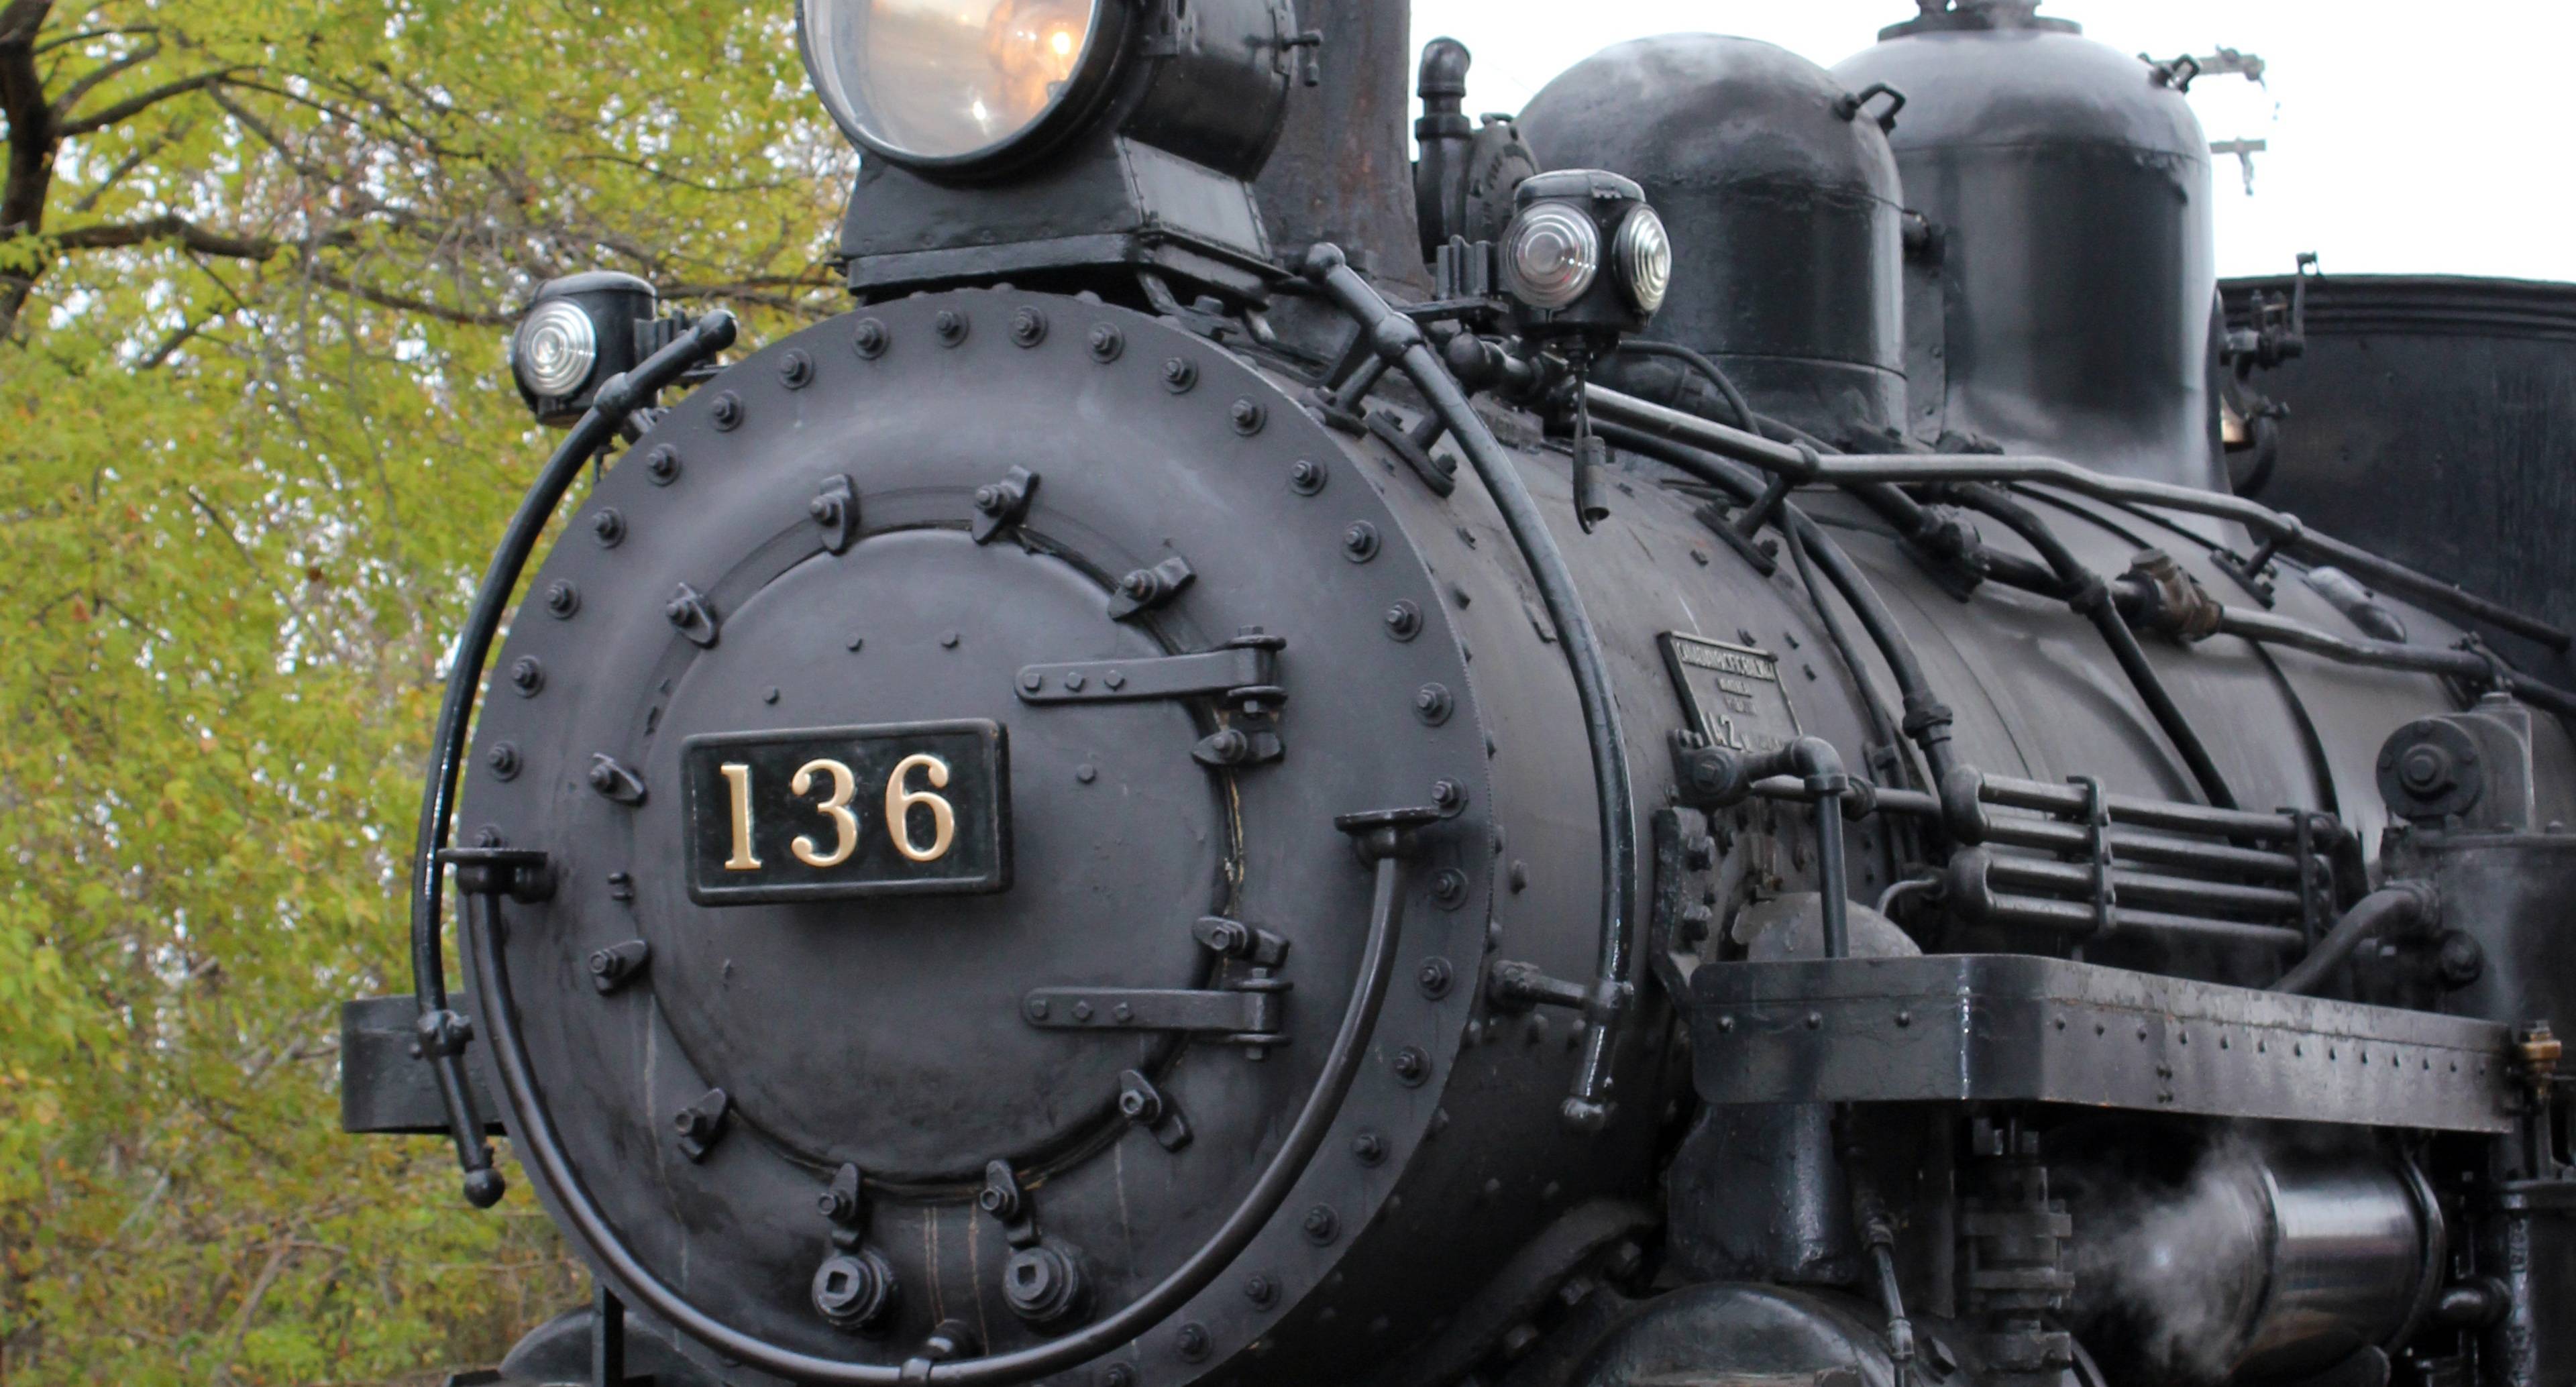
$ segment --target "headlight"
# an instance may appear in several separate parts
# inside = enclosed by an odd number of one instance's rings
[[[1640,205],[1629,213],[1615,234],[1614,261],[1621,284],[1635,307],[1644,315],[1652,316],[1662,306],[1671,285],[1674,253],[1664,224],[1651,207]]]
[[[1083,107],[1104,85],[1118,46],[1106,32],[1124,0],[799,0],[799,28],[804,57],[815,87],[835,120],[854,143],[901,164],[929,170],[981,164],[1027,142],[1059,113]]]
[[[1508,231],[1501,261],[1508,290],[1534,309],[1556,310],[1570,306],[1588,292],[1598,277],[1602,248],[1599,228],[1578,209],[1557,203],[1540,203],[1525,210]]]
[[[599,342],[591,316],[575,302],[557,298],[540,304],[524,319],[513,340],[512,363],[523,387],[533,396],[559,399],[575,396],[588,381],[598,358]]]

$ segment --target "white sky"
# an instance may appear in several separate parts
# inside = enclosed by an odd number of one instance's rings
[[[2566,150],[2575,105],[2564,74],[2576,44],[2576,4],[2563,0],[2471,0],[2454,8],[2384,0],[2051,0],[2041,12],[2082,22],[2089,38],[2160,58],[2230,46],[2267,59],[2269,91],[2232,76],[2195,82],[2190,96],[2212,140],[2263,139],[2253,197],[2245,196],[2236,159],[2217,160],[2220,270],[2224,276],[2288,272],[2298,251],[2316,250],[2327,273],[2457,273],[2576,281],[2576,162]],[[1913,0],[1414,0],[1415,47],[1445,33],[1474,50],[1468,111],[1516,111],[1562,69],[1612,42],[1674,31],[1728,32],[1777,43],[1829,67],[1875,40],[1877,29],[1915,13]]]

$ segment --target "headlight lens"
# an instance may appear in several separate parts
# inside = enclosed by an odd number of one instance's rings
[[[995,152],[1028,132],[1066,99],[1091,53],[1103,18],[1101,0],[800,0],[800,29],[806,62],[819,95],[845,132],[866,147],[901,161],[937,164],[964,162]]]
[[[1650,207],[1638,206],[1625,218],[1615,236],[1614,257],[1622,285],[1634,306],[1642,313],[1650,316],[1659,310],[1666,298],[1672,281],[1673,251],[1664,222]]]
[[[1599,229],[1591,218],[1565,204],[1541,203],[1524,210],[1510,229],[1502,259],[1507,289],[1528,306],[1551,310],[1566,308],[1581,298],[1597,281],[1602,250]]]
[[[533,395],[560,399],[575,395],[590,377],[599,352],[596,330],[589,314],[573,302],[559,299],[540,304],[524,319],[513,340],[513,364],[522,382]]]

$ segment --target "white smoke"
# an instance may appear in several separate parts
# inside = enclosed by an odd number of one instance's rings
[[[2180,1186],[2142,1186],[2132,1179],[2081,1178],[2068,1189],[2075,1227],[2075,1320],[2080,1338],[2103,1347],[2118,1346],[2108,1358],[2123,1361],[2115,1376],[2134,1381],[2213,1384],[2225,1378],[2243,1353],[2265,1284],[2270,1219],[2262,1153],[2251,1141],[2232,1133],[2213,1140]]]

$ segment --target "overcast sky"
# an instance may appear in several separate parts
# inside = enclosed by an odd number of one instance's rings
[[[2196,82],[2191,99],[2213,140],[2263,139],[2252,197],[2245,195],[2236,159],[2219,159],[2217,211],[2222,274],[2287,273],[2299,251],[2318,251],[2326,272],[2462,273],[2576,281],[2576,163],[2566,152],[2571,112],[2564,69],[2576,46],[2576,5],[2563,0],[2476,0],[2448,7],[2382,0],[2053,0],[2041,11],[2083,23],[2089,36],[2129,53],[2210,53],[2222,45],[2261,55],[2269,63],[2268,90],[2234,77]],[[1475,51],[1468,111],[1516,111],[1564,67],[1613,42],[1667,32],[1726,32],[1777,43],[1829,67],[1875,40],[1876,30],[1916,12],[1905,0],[1414,0],[1416,46],[1445,33]]]

